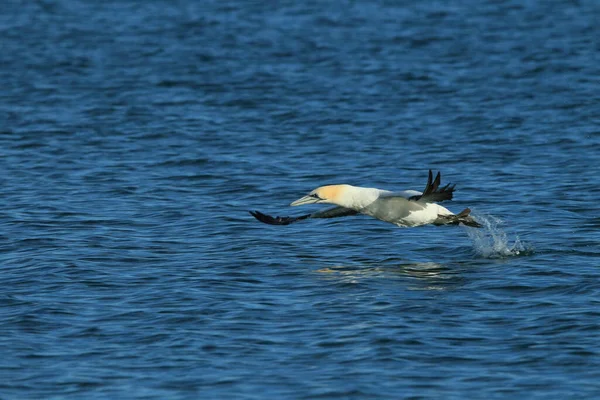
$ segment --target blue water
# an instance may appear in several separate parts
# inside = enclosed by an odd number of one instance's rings
[[[0,7],[0,399],[313,399],[482,398],[577,399],[600,398],[600,2],[533,1],[391,2],[382,0],[249,2],[245,1],[7,0]],[[443,182],[458,184],[454,201],[444,204],[456,213],[469,206],[486,226],[479,230],[462,227],[399,228],[362,216],[275,226],[260,224],[246,212],[254,209],[276,215],[299,215],[319,207],[288,208],[289,203],[324,183],[347,183],[393,190],[424,189],[428,169],[441,170]]]

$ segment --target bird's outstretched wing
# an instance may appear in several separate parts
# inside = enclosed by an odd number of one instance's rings
[[[327,209],[321,211],[296,217],[283,217],[277,216],[275,217],[264,214],[258,211],[249,211],[249,213],[261,222],[272,225],[287,225],[309,218],[332,218],[356,215],[358,212],[354,210],[343,207],[335,207]]]
[[[441,181],[441,176],[439,171],[433,180],[433,175],[431,170],[429,170],[428,182],[422,194],[410,197],[409,200],[413,201],[430,202],[441,202],[447,200],[451,200],[453,196],[455,185],[448,184],[441,188],[439,188]]]
[[[283,217],[277,216],[275,217],[264,214],[258,211],[249,211],[249,213],[261,222],[272,225],[287,225],[310,217],[310,214],[305,215],[297,217]]]

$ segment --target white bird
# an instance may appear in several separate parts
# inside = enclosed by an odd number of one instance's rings
[[[400,227],[415,227],[429,224],[438,225],[457,225],[461,223],[471,227],[482,227],[479,223],[469,215],[471,211],[468,207],[457,214],[436,203],[452,199],[455,185],[449,185],[439,188],[441,180],[440,173],[433,179],[433,171],[429,170],[428,182],[423,192],[412,190],[407,190],[400,192],[394,192],[373,188],[358,187],[345,184],[322,186],[315,189],[305,196],[291,203],[291,206],[320,203],[337,205],[335,207],[296,217],[273,217],[257,211],[250,211],[250,214],[263,223],[274,225],[286,225],[309,218],[329,218],[349,216],[360,214],[368,215],[380,220],[394,224]]]

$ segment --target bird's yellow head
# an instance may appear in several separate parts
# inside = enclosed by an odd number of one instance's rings
[[[333,204],[337,204],[339,205],[348,185],[329,185],[325,186],[322,186],[313,190],[307,195],[295,201],[290,204],[291,206],[295,206],[307,204],[322,203]]]

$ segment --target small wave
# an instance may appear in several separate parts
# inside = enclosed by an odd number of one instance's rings
[[[504,222],[500,219],[489,215],[476,215],[476,220],[484,226],[479,229],[468,228],[467,233],[473,243],[473,247],[476,253],[481,256],[487,258],[501,258],[531,254],[533,252],[533,248],[520,240],[517,235],[511,244],[506,232],[498,227]]]

